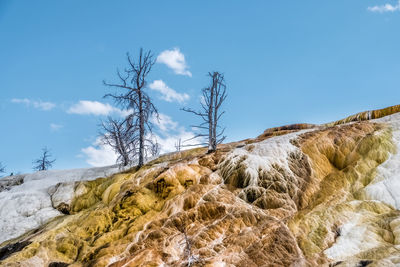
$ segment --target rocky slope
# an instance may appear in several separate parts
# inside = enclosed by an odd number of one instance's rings
[[[40,212],[31,212],[30,198],[20,198],[30,180],[13,184],[9,181],[0,194],[1,232],[0,265],[5,266],[317,266],[395,266],[400,264],[400,155],[398,151],[400,142],[400,105],[381,110],[360,113],[340,121],[324,125],[301,124],[269,129],[257,138],[221,145],[216,153],[208,154],[202,148],[165,155],[137,170],[133,169],[114,174],[106,178],[84,177],[54,184],[40,190],[49,215],[39,221]],[[7,219],[9,207],[25,207],[24,212],[11,213],[14,219]],[[36,224],[27,226],[23,222],[35,220]]]

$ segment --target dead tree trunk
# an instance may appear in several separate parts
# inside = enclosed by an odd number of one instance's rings
[[[140,130],[139,139],[139,161],[138,166],[142,166],[144,162],[144,158],[143,160],[144,154],[144,136],[145,132],[144,125],[144,114],[143,107],[142,96],[141,92],[138,93],[139,103],[139,132]]]
[[[123,89],[123,93],[106,94],[105,97],[112,97],[116,103],[126,110],[131,111],[130,117],[134,130],[137,134],[132,135],[134,139],[133,141],[135,150],[134,157],[138,162],[138,167],[143,166],[144,161],[148,154],[152,154],[154,147],[157,145],[152,138],[152,125],[149,119],[155,115],[158,119],[158,113],[149,96],[146,94],[145,89],[147,85],[147,76],[155,62],[150,51],[144,53],[142,48],[137,61],[134,61],[127,53],[127,57],[129,65],[124,71],[124,75],[118,71],[117,73],[121,83],[113,84],[102,82],[107,86],[119,89]]]
[[[55,162],[55,158],[54,160],[50,160],[51,155],[49,150],[46,147],[42,149],[42,153],[41,157],[34,161],[33,160],[33,164],[35,164],[33,168],[34,170],[39,171],[47,170],[53,166],[51,165]]]
[[[198,111],[193,110],[189,108],[184,108],[181,110],[192,113],[200,117],[204,121],[199,125],[191,126],[198,129],[207,131],[207,133],[199,133],[192,139],[196,138],[207,137],[208,139],[207,146],[208,144],[208,153],[212,152],[216,150],[218,144],[222,143],[225,138],[223,135],[225,129],[219,130],[220,126],[219,121],[221,117],[225,112],[219,110],[222,104],[226,98],[226,87],[224,78],[223,74],[218,72],[208,73],[208,74],[211,79],[211,83],[209,87],[202,89],[202,96],[203,98],[201,104],[202,110]]]
[[[216,149],[216,147],[214,145],[214,120],[213,122],[214,116],[214,104],[213,106],[215,92],[214,91],[214,78],[213,76],[213,81],[211,86],[211,90],[209,90],[209,100],[210,102],[208,106],[207,105],[208,111],[208,117],[209,131],[209,135],[208,150],[209,152],[217,150]]]

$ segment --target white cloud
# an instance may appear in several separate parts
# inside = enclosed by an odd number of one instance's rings
[[[109,104],[104,104],[100,102],[96,101],[89,101],[83,100],[78,103],[70,107],[67,112],[73,114],[88,115],[92,114],[93,115],[108,115],[115,109]]]
[[[177,128],[178,124],[177,122],[173,121],[171,117],[162,113],[159,113],[159,115],[158,120],[154,115],[151,119],[151,122],[157,126],[162,132],[167,132],[171,130],[175,130]]]
[[[116,164],[117,156],[116,154],[109,145],[105,145],[101,142],[101,138],[100,137],[96,139],[96,140],[91,146],[81,149],[81,151],[86,157],[86,162],[92,166],[99,167],[104,166]]]
[[[181,94],[177,92],[173,89],[169,87],[161,80],[154,80],[149,86],[150,89],[160,92],[163,96],[161,98],[168,102],[171,102],[176,101],[180,103],[182,103],[189,99],[190,97],[189,95],[185,93]]]
[[[186,63],[184,55],[180,52],[179,48],[175,48],[172,50],[166,50],[160,53],[157,58],[157,62],[165,64],[170,68],[177,74],[192,77],[192,73],[188,70],[187,71],[188,67]]]
[[[124,117],[131,113],[130,112],[129,110],[122,110],[112,106],[110,104],[106,103],[105,104],[97,101],[93,101],[81,100],[76,104],[72,105],[67,111],[67,113],[73,114],[86,115],[109,115],[113,113]]]
[[[400,0],[394,5],[390,4],[387,3],[383,5],[379,5],[370,7],[368,7],[368,10],[372,12],[376,12],[380,13],[391,12],[400,11]]]
[[[57,131],[62,128],[63,128],[63,125],[52,123],[51,122],[50,127],[51,131]]]
[[[54,103],[50,102],[45,102],[40,100],[36,101],[37,100],[32,100],[25,98],[21,99],[17,98],[15,98],[10,101],[13,103],[17,103],[24,104],[28,106],[32,106],[35,108],[40,109],[46,111],[48,111],[52,109],[56,106]]]

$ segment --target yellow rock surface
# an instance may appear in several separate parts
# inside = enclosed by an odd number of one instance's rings
[[[396,152],[390,125],[367,121],[346,124],[346,122],[375,118],[398,112],[399,106],[382,110],[361,114],[324,126],[301,124],[276,128],[266,131],[258,138],[220,146],[217,152],[207,155],[205,149],[195,149],[163,156],[138,170],[133,169],[110,177],[76,183],[74,197],[71,203],[69,215],[57,217],[40,229],[26,234],[15,241],[30,241],[29,245],[5,258],[0,262],[1,266],[47,266],[52,263],[64,263],[73,266],[306,266],[353,266],[365,264],[372,266],[393,266],[400,263],[400,213],[396,208],[382,201],[368,199],[364,189],[376,176],[377,168]]]

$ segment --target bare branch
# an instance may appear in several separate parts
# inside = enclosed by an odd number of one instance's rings
[[[5,173],[6,172],[5,167],[2,163],[1,161],[0,163],[0,174],[3,173]]]
[[[42,149],[42,153],[41,157],[33,161],[34,166],[33,169],[33,170],[40,171],[47,170],[52,167],[53,163],[57,160],[50,160],[50,156],[51,158],[52,156],[46,146]]]
[[[192,249],[192,245],[193,241],[192,238],[189,237],[187,233],[187,226],[185,225],[181,225],[176,228],[183,234],[183,241],[185,246],[184,255],[185,259],[186,257],[186,261],[187,267],[191,267],[193,264],[200,263],[202,262],[200,258],[199,257],[194,255]]]
[[[208,136],[208,151],[211,152],[216,150],[218,144],[222,143],[226,136],[219,138],[223,135],[224,129],[220,132],[218,132],[219,127],[219,122],[222,116],[225,112],[224,111],[220,112],[220,107],[227,97],[224,76],[218,72],[209,72],[208,75],[211,79],[210,86],[202,89],[202,100],[200,103],[202,111],[196,111],[190,108],[182,108],[182,110],[186,112],[191,113],[201,118],[203,122],[196,126],[191,126],[200,130],[204,130],[208,133],[203,133],[199,134],[194,138]]]
[[[150,120],[152,116],[158,117],[158,111],[145,91],[147,81],[147,77],[155,63],[151,51],[144,52],[141,48],[139,54],[136,60],[131,57],[129,53],[126,54],[128,63],[128,67],[124,69],[124,75],[117,69],[117,75],[119,79],[119,83],[110,83],[103,81],[105,86],[122,90],[120,93],[109,93],[104,96],[106,98],[112,98],[116,104],[127,110],[132,110],[132,113],[123,121],[114,120],[109,117],[108,122],[102,123],[103,134],[106,142],[109,145],[116,151],[119,156],[118,161],[125,166],[133,161],[134,157],[138,159],[138,167],[142,166],[146,157],[156,155],[159,151],[159,144],[150,139],[144,137],[148,135],[152,136],[152,124]]]
[[[193,110],[189,108],[182,108],[180,109],[186,112],[192,113],[199,116],[207,116],[207,114],[205,113],[198,112]]]
[[[175,143],[175,147],[177,152],[181,151],[182,144],[181,139],[180,137]]]
[[[195,144],[188,144],[180,146],[182,147],[194,147],[197,146],[195,147],[201,146],[205,146],[209,144],[207,143],[197,143]]]

